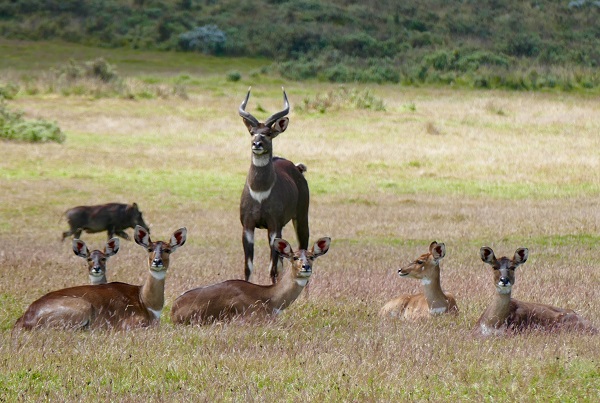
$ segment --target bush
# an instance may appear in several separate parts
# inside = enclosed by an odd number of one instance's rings
[[[118,81],[119,77],[115,67],[102,58],[98,58],[93,60],[82,63],[77,63],[75,60],[71,59],[64,65],[58,68],[57,72],[58,76],[63,77],[69,81],[73,81],[84,78],[97,79],[105,83]]]
[[[19,86],[11,83],[9,83],[4,86],[0,86],[0,101],[3,99],[12,99],[16,96],[19,91]]]
[[[222,54],[226,44],[226,34],[215,25],[204,25],[206,26],[197,27],[192,30],[179,35],[179,49],[186,51],[198,51],[207,54],[217,55]]]
[[[385,104],[382,99],[375,96],[368,90],[360,91],[356,89],[348,89],[343,86],[323,94],[318,94],[313,98],[305,98],[302,104],[297,109],[307,112],[315,112],[324,113],[329,110],[346,109],[365,109],[379,111],[386,111]]]
[[[242,74],[237,71],[232,71],[228,72],[226,77],[227,81],[234,82],[236,82],[240,80],[242,76],[240,75]]]
[[[54,123],[42,120],[27,120],[23,118],[23,112],[11,112],[7,107],[4,101],[0,101],[0,138],[8,140],[30,142],[49,142],[51,141],[61,143],[65,142],[65,136],[59,127]]]

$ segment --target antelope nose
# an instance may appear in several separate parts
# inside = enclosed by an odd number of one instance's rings
[[[508,278],[504,277],[500,278],[500,281],[499,281],[502,286],[506,286],[510,284],[510,282]]]
[[[153,259],[153,265],[158,266],[162,265],[162,259]]]

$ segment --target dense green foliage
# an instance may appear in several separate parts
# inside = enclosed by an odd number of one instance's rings
[[[95,46],[194,51],[218,55],[267,57],[274,61],[273,70],[288,79],[299,80],[314,78],[336,82],[365,82],[442,83],[488,88],[497,87],[520,89],[558,88],[564,89],[600,87],[600,76],[596,71],[600,63],[600,3],[596,1],[568,1],[470,0],[403,2],[380,0],[375,4],[352,0],[176,0],[168,1],[146,0],[120,1],[80,0],[22,0],[4,2],[0,7],[0,36],[16,39],[61,39]]]
[[[56,142],[61,143],[65,141],[65,136],[57,124],[43,120],[29,120],[23,118],[23,113],[19,111],[15,112],[8,109],[5,102],[0,97],[0,139],[30,142]]]

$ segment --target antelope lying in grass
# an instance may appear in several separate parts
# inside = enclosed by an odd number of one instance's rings
[[[107,283],[106,272],[106,263],[108,258],[116,254],[119,250],[119,238],[113,237],[107,242],[103,251],[98,250],[94,250],[90,252],[85,242],[79,239],[74,239],[72,243],[74,254],[87,260],[89,279],[92,285],[105,284]]]
[[[481,247],[480,256],[482,260],[493,268],[493,279],[496,292],[492,302],[479,319],[473,332],[481,336],[512,334],[531,329],[549,331],[563,329],[597,333],[597,331],[588,320],[584,319],[572,310],[554,307],[549,305],[519,301],[511,298],[512,287],[515,283],[515,272],[516,268],[527,261],[528,255],[528,248],[518,248],[512,259],[506,257],[496,258],[492,249],[488,247]]]
[[[411,295],[403,295],[388,302],[384,305],[380,311],[381,316],[399,317],[405,319],[413,320],[423,318],[428,318],[435,315],[446,313],[458,313],[458,308],[455,300],[452,295],[443,291],[440,282],[440,260],[444,257],[446,252],[444,243],[438,243],[434,241],[429,245],[429,252],[422,255],[407,266],[398,270],[398,274],[402,277],[408,277],[420,279],[422,283],[424,292]]]
[[[330,238],[324,237],[315,242],[311,250],[300,250],[294,253],[289,243],[282,239],[274,239],[273,246],[277,254],[291,261],[291,266],[276,284],[268,285],[258,285],[242,280],[230,280],[209,286],[189,290],[176,299],[171,310],[171,319],[173,323],[186,324],[205,324],[217,321],[226,321],[238,317],[254,317],[262,318],[278,314],[296,300],[308,282],[312,272],[313,261],[328,251],[330,244]]]
[[[95,285],[86,285],[62,289],[48,293],[31,304],[23,315],[15,323],[14,330],[28,330],[42,328],[84,329],[113,328],[122,330],[158,324],[164,304],[164,288],[166,272],[169,266],[169,255],[186,242],[186,229],[182,228],[174,232],[169,242],[151,241],[147,230],[137,225],[134,232],[135,241],[148,251],[149,272],[143,285],[139,286],[117,282]]]
[[[275,238],[281,238],[283,227],[292,219],[300,249],[304,250],[308,247],[309,235],[308,215],[309,205],[309,191],[307,182],[303,175],[307,168],[302,164],[295,165],[288,160],[273,156],[273,139],[288,128],[289,119],[285,116],[289,111],[289,103],[284,90],[284,109],[268,118],[265,123],[261,123],[245,109],[250,95],[249,89],[246,97],[239,108],[239,113],[252,137],[252,160],[240,201],[240,217],[243,228],[242,240],[245,258],[245,279],[249,282],[253,268],[255,228],[266,228],[268,232],[269,245],[272,246]],[[276,250],[272,248],[269,267],[271,279],[274,284],[283,264]]]

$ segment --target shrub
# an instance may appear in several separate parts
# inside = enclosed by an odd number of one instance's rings
[[[324,113],[329,110],[346,109],[366,109],[378,111],[385,111],[385,104],[382,99],[375,96],[368,90],[360,91],[356,89],[348,89],[343,86],[323,94],[318,94],[313,98],[304,98],[302,105],[297,108],[303,111]]]
[[[117,81],[119,78],[115,67],[102,58],[98,58],[93,60],[82,63],[78,63],[71,58],[65,65],[61,66],[57,69],[57,75],[64,78],[69,81],[73,81],[84,78],[97,79],[105,83]]]
[[[114,81],[118,79],[118,75],[115,67],[102,58],[97,58],[97,59],[90,61],[84,63],[86,76],[99,79],[104,82],[109,82]]]
[[[197,27],[192,30],[179,35],[179,46],[181,50],[188,51],[198,51],[207,54],[217,55],[222,54],[226,43],[226,34],[215,25],[204,25],[206,26]]]
[[[0,100],[5,99],[12,99],[16,96],[19,91],[19,86],[15,84],[9,83],[3,86],[0,86]]]
[[[226,77],[227,81],[236,82],[240,80],[242,76],[240,75],[242,74],[237,71],[232,71],[228,72]]]
[[[27,120],[23,118],[23,112],[11,112],[4,101],[0,101],[0,138],[8,140],[30,142],[49,142],[51,141],[61,143],[65,142],[65,136],[59,127],[54,123],[42,120]]]

